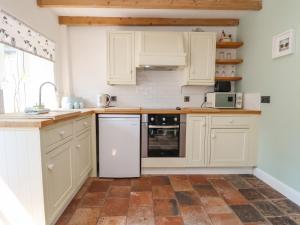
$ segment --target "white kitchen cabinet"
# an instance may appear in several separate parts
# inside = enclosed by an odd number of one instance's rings
[[[3,189],[1,197],[3,201],[10,202],[7,207],[5,216],[14,215],[16,210],[20,210],[17,217],[9,218],[12,224],[49,225],[54,225],[74,196],[82,186],[92,168],[91,163],[91,124],[92,120],[91,116],[85,116],[75,119],[65,120],[42,128],[36,127],[21,128],[15,127],[0,129],[0,142],[2,145],[0,148],[0,180],[6,184],[7,189]],[[2,218],[0,214],[0,222]]]
[[[255,116],[231,115],[215,115],[211,116],[210,123],[210,128],[209,141],[210,145],[208,151],[210,152],[208,166],[213,167],[250,167],[256,165],[257,145],[257,122]]]
[[[185,85],[214,85],[215,81],[216,40],[216,33],[206,32],[154,32],[110,31],[107,37],[107,83],[110,85],[136,85],[136,67],[157,66],[176,66],[185,68]]]
[[[128,31],[114,31],[108,33],[107,40],[107,74],[107,83],[110,85],[131,85],[136,84],[136,79],[135,56],[135,33]]]
[[[242,129],[211,129],[210,134],[210,155],[209,166],[218,167],[227,167],[246,166],[250,166],[251,160],[250,156],[249,139],[249,129]]]
[[[42,129],[42,150],[44,153],[42,156],[43,159],[44,181],[46,212],[46,216],[47,224],[52,224],[62,213],[64,208],[69,202],[84,182],[92,168],[91,161],[91,116],[85,116],[74,120],[70,120]],[[47,145],[52,139],[57,141],[46,148]]]
[[[207,139],[206,141],[207,133],[207,117],[205,116],[199,116],[189,115],[187,119],[186,144],[186,146],[187,166],[201,167],[205,166],[205,159],[206,149]]]
[[[204,32],[189,32],[188,45],[189,52],[188,59],[188,66],[186,69],[186,74],[185,85],[214,85],[215,81],[215,71],[216,49],[216,33]]]
[[[88,130],[78,135],[75,139],[74,157],[73,166],[75,173],[74,182],[77,183],[82,183],[86,177],[90,170],[92,166],[91,161],[91,132],[92,131]]]
[[[48,214],[53,216],[57,214],[65,204],[67,204],[68,199],[70,196],[73,185],[72,174],[72,164],[71,166],[72,160],[71,161],[72,153],[72,142],[70,141],[54,149],[45,155],[45,171],[46,169],[45,176],[45,185],[47,200],[47,210]],[[49,220],[50,221],[53,219],[50,215]]]

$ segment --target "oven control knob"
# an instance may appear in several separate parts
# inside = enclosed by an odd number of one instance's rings
[[[177,122],[178,120],[177,116],[176,118],[175,116],[174,121]]]
[[[154,117],[151,117],[150,120],[153,121],[154,121]]]
[[[164,117],[163,116],[162,121],[166,121],[166,118]]]

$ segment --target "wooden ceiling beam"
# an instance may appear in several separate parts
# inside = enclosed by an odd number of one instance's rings
[[[63,16],[59,16],[59,24],[63,25],[76,26],[86,26],[90,25],[107,26],[239,26],[239,19],[200,19],[194,18],[196,19],[172,18],[147,18],[141,17],[137,18],[131,17],[81,17]]]
[[[253,10],[253,11],[262,9],[262,0],[37,0],[38,6],[43,7],[75,7],[98,8],[120,8],[143,9],[177,9],[212,10]]]

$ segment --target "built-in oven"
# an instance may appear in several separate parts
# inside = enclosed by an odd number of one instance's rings
[[[142,117],[142,158],[153,157],[185,157],[185,147],[186,125],[186,115],[176,114],[144,114]]]

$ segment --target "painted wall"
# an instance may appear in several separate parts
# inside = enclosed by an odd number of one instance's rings
[[[56,44],[56,61],[54,65],[55,67],[55,77],[58,85],[61,92],[63,92],[63,88],[62,84],[63,84],[61,75],[61,60],[60,41],[61,43],[60,29],[61,29],[58,23],[58,19],[56,15],[49,9],[45,9],[37,7],[36,0],[0,0],[0,8],[19,19],[39,32],[55,42]]]
[[[247,92],[259,92],[263,95],[271,95],[271,104],[263,104],[262,109],[263,113],[261,117],[260,124],[261,128],[259,146],[259,160],[258,167],[298,191],[300,191],[300,180],[299,176],[300,166],[299,162],[300,158],[299,135],[300,123],[299,117],[300,113],[300,104],[299,100],[300,92],[300,66],[299,62],[300,56],[300,15],[299,11],[300,7],[300,0],[264,0],[263,10],[257,13],[252,14],[241,19],[238,34],[238,38],[244,41],[245,45],[240,52],[245,62],[240,68],[240,74],[243,74],[243,80],[237,88]],[[296,32],[296,41],[298,46],[296,50],[295,54],[272,60],[272,36],[293,28]]]
[[[117,96],[118,100],[115,105],[128,107],[132,106],[173,108],[177,106],[191,106],[200,107],[204,99],[204,93],[208,91],[212,91],[213,87],[182,87],[184,71],[161,72],[155,71],[143,71],[137,73],[137,86],[110,86],[106,84],[107,69],[106,67],[107,63],[106,52],[107,48],[106,43],[106,39],[107,31],[116,30],[153,30],[160,31],[164,30],[175,31],[190,31],[194,28],[188,27],[105,27],[69,27],[68,30],[70,60],[71,88],[75,96],[84,98],[87,106],[96,106],[96,95],[100,93],[107,93]],[[206,31],[211,31],[220,33],[224,29],[229,32],[236,36],[236,27],[229,27],[225,28],[215,27],[203,28]],[[190,96],[190,102],[185,104],[183,100],[185,95]]]

